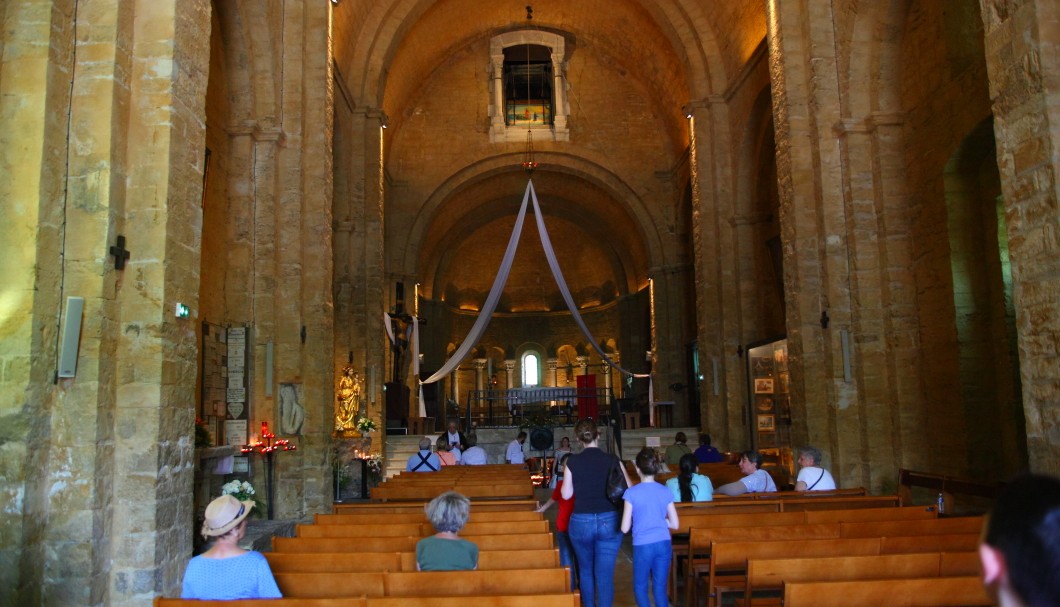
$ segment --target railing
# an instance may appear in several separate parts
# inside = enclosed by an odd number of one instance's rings
[[[609,389],[603,388],[534,388],[468,391],[465,417],[466,427],[479,426],[518,426],[528,422],[534,425],[552,425],[573,424],[581,417],[592,417],[599,420],[610,417],[613,397]]]

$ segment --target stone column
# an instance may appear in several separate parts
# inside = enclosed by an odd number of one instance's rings
[[[730,180],[721,176],[731,174],[731,158],[727,143],[730,139],[729,111],[724,98],[711,97],[690,103],[690,177],[692,190],[695,286],[698,302],[697,333],[701,356],[719,359],[723,388],[717,396],[711,391],[701,390],[701,421],[716,437],[716,442],[734,450],[750,447],[745,415],[746,399],[743,363],[736,352],[749,339],[742,334],[744,322],[741,316],[739,277],[739,242],[736,236],[734,197]]]
[[[481,391],[485,389],[485,372],[487,359],[482,358],[472,360],[474,366],[475,376],[475,391]]]
[[[1050,0],[1022,0],[1011,2],[980,0],[986,35],[985,49],[1000,173],[1008,232],[1019,343],[1020,372],[1030,468],[1035,472],[1060,474],[1060,406],[1060,374],[1055,355],[1060,311],[1060,245],[1056,236],[1060,229],[1060,186],[1056,177],[1060,172],[1060,73],[1055,60],[1060,50],[1060,6]]]
[[[491,75],[493,106],[493,112],[491,118],[491,131],[497,141],[503,141],[505,133],[506,109],[504,97],[503,67],[504,59],[504,55],[502,51],[500,54],[491,54]]]
[[[557,375],[558,359],[554,358],[546,358],[547,376],[547,385],[554,387],[558,387],[558,379]]]
[[[567,127],[567,97],[565,87],[565,79],[563,75],[565,68],[564,54],[553,48],[551,54],[554,83],[553,87],[554,95],[554,127],[555,131],[566,131]]]
[[[580,371],[579,375],[588,375],[588,366],[589,356],[577,356],[576,359],[577,366]]]
[[[516,361],[511,359],[505,359],[503,363],[506,374],[506,389],[510,389],[515,386],[514,373]]]

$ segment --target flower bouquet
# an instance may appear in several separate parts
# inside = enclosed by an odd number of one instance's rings
[[[373,431],[377,429],[377,426],[373,419],[367,417],[363,417],[357,421],[356,426],[357,430],[363,434],[366,434]]]
[[[222,486],[222,495],[231,495],[240,501],[254,501],[255,507],[251,514],[255,516],[261,516],[264,511],[264,505],[258,497],[254,488],[248,481],[241,481],[237,479],[229,482]]]

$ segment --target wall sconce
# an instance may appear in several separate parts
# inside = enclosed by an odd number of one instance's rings
[[[332,5],[335,6],[339,5],[341,1],[342,0],[330,0]]]
[[[681,112],[687,119],[691,119],[693,117],[693,113],[692,109],[690,105],[686,104],[681,107]]]
[[[389,125],[389,118],[385,113],[381,113],[380,118],[380,127],[383,129],[387,129]]]
[[[827,313],[827,310],[823,310],[821,314],[820,320],[820,324],[822,329],[827,329],[830,321],[830,319]]]

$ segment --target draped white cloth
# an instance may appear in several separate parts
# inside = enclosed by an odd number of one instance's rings
[[[608,356],[591,334],[582,317],[565,281],[545,226],[542,212],[531,180],[527,185],[513,231],[492,288],[469,333],[449,359],[431,376],[419,382],[419,406],[420,416],[426,416],[422,385],[435,382],[450,374],[467,356],[478,343],[485,331],[499,301],[510,272],[524,224],[528,203],[532,202],[540,240],[550,268],[562,296],[576,324],[591,346],[606,363],[626,376],[649,379],[649,403],[653,403],[653,388],[650,374],[636,374],[621,367]],[[418,322],[414,319],[412,336],[414,369],[417,377],[419,373],[419,343]],[[394,337],[387,317],[387,332],[392,342]]]

